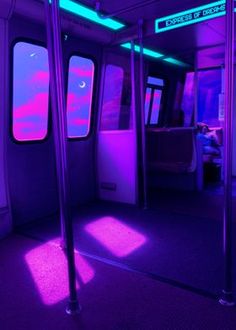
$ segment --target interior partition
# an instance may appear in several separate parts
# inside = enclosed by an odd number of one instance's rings
[[[135,204],[137,199],[137,162],[136,139],[136,129],[135,118],[132,105],[131,76],[130,70],[131,66],[129,57],[124,57],[111,53],[104,56],[103,68],[104,72],[103,77],[103,90],[101,102],[100,117],[100,121],[98,125],[97,158],[98,181],[99,197],[103,200],[108,200],[126,203]]]

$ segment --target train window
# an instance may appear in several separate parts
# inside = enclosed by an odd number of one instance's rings
[[[100,130],[128,130],[132,126],[131,105],[131,94],[130,73],[125,73],[122,67],[108,64],[106,68],[105,77],[103,99],[103,103]]]
[[[92,99],[93,93],[94,71],[94,64],[92,60],[87,58],[81,57],[76,55],[70,58],[68,80],[67,107],[67,122],[68,138],[78,138],[85,137],[89,134],[90,128],[91,117]]]
[[[198,92],[198,121],[203,122],[210,126],[221,126],[222,122],[219,116],[219,96],[221,93],[221,81],[222,75],[221,68],[213,69],[209,70],[199,71],[198,78],[199,91]]]
[[[145,124],[148,124],[149,115],[150,109],[151,99],[152,89],[148,87],[146,90],[145,103]]]
[[[221,69],[216,69],[202,70],[198,72],[198,107],[197,122],[203,122],[210,126],[222,126],[222,115],[220,114],[219,97],[221,95],[222,75]],[[183,98],[182,103],[182,108],[184,112],[185,116],[185,126],[190,126],[193,113],[194,105],[194,72],[189,72],[186,76]]]
[[[151,114],[150,124],[156,124],[158,123],[158,119],[159,115],[160,106],[162,91],[155,88],[153,98],[153,102]]]
[[[159,78],[149,76],[148,78],[146,91],[145,106],[145,124],[148,125],[157,125],[158,123],[162,95],[162,91],[164,87],[164,80]]]
[[[18,141],[33,141],[42,140],[46,137],[48,129],[48,112],[49,90],[49,75],[48,56],[46,48],[33,44],[25,42],[17,42],[14,47],[13,54],[13,136]]]
[[[193,113],[194,111],[194,72],[188,72],[186,75],[186,76],[183,95],[181,107],[184,113],[184,126],[191,126]]]
[[[149,76],[148,79],[148,84],[150,85],[162,87],[164,86],[164,80],[156,77],[153,77]]]

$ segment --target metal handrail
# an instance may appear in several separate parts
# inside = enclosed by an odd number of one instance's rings
[[[69,286],[69,302],[66,310],[68,314],[73,314],[78,313],[80,309],[77,298],[76,285],[76,278],[74,254],[74,248],[73,235],[72,220],[70,212],[69,184],[68,171],[67,142],[66,108],[65,101],[65,92],[63,68],[62,54],[61,35],[59,4],[58,0],[50,0],[51,4],[49,4],[49,0],[45,0],[46,27],[47,29],[47,42],[49,62],[50,80],[50,86],[52,106],[53,128],[56,159],[58,189],[60,206],[60,212],[61,228],[63,244],[67,258]]]
[[[234,305],[233,292],[232,269],[232,195],[232,168],[233,138],[233,118],[234,96],[233,94],[234,90],[234,0],[226,0],[226,31],[225,54],[225,102],[224,143],[224,204],[223,227],[223,244],[224,266],[224,285],[221,299],[219,300],[221,304],[228,306]]]

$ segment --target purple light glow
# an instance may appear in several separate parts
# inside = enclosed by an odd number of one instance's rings
[[[33,74],[29,82],[31,84],[37,84],[37,86],[41,86],[43,87],[48,86],[49,78],[49,72],[45,71],[38,71]]]
[[[44,304],[49,305],[55,304],[69,296],[68,287],[67,261],[64,252],[59,247],[59,245],[55,239],[42,245],[32,250],[25,255],[25,259],[29,268],[42,300]],[[83,257],[76,253],[75,256],[76,270],[79,278],[77,278],[77,289],[79,289],[82,284],[86,284],[92,280],[95,274],[93,269]]]
[[[48,93],[38,93],[30,100],[26,103],[18,107],[14,107],[14,136],[17,140],[21,141],[34,140],[38,140],[42,139],[46,136],[47,130],[47,113],[43,110],[48,108]]]
[[[47,50],[43,47],[23,42],[18,42],[14,48],[14,61],[13,84],[13,135],[18,141],[39,140],[44,139],[47,133],[48,119],[49,80],[49,74]]]
[[[104,217],[100,219],[85,226],[85,230],[90,234],[110,251],[118,257],[124,257],[130,254],[139,248],[144,244],[145,244],[146,240],[145,236],[139,233],[125,224],[116,219],[112,217]]]

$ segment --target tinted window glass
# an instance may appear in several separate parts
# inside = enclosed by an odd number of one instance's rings
[[[162,91],[164,87],[164,80],[160,78],[154,77],[149,76],[148,78],[147,85],[145,103],[145,124],[148,125],[157,125],[158,123],[161,104]]]
[[[145,103],[145,124],[148,124],[149,113],[151,98],[151,92],[152,92],[151,88],[147,88],[146,90]]]
[[[94,71],[94,62],[90,59],[77,56],[72,56],[70,60],[69,67],[68,82],[67,105],[67,121],[68,137],[71,138],[85,137],[89,134],[91,118],[92,99],[93,93]]]
[[[222,79],[222,74],[221,69],[213,69],[209,70],[203,70],[198,72],[198,107],[197,122],[203,122],[210,126],[222,126],[222,115],[220,112],[220,103],[219,103],[221,95]],[[182,110],[184,111],[185,119],[185,126],[189,126],[191,125],[194,108],[194,72],[189,72],[186,76],[182,105]]]
[[[19,42],[14,46],[13,69],[13,135],[16,140],[21,141],[43,140],[47,136],[48,121],[48,111],[49,89],[49,77],[48,56],[47,51],[44,47],[24,42]]]
[[[123,68],[113,65],[107,65],[105,75],[104,89],[103,98],[103,104],[101,120],[101,130],[126,130],[132,128],[131,103],[131,86],[130,77],[129,73],[124,73]]]
[[[154,91],[153,102],[151,116],[150,124],[156,124],[158,123],[159,113],[160,108],[161,100],[162,91],[157,89]]]

